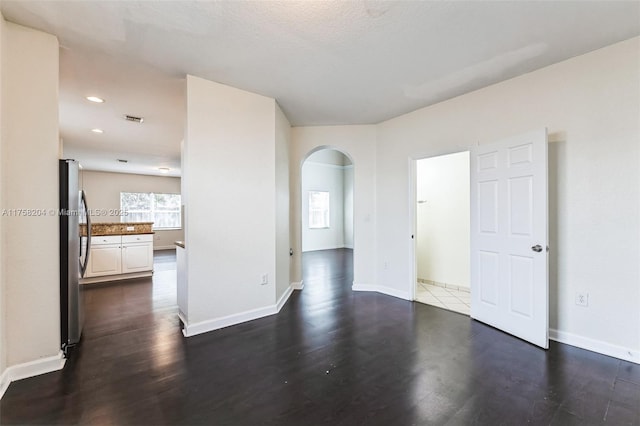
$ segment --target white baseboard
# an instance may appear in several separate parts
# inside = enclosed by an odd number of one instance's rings
[[[352,290],[355,291],[378,291],[378,287],[372,284],[360,283],[353,282],[352,285]]]
[[[175,250],[176,248],[176,247],[173,243],[172,245],[156,246],[154,245],[153,249],[154,251],[159,250]]]
[[[289,286],[282,295],[279,299],[276,304],[276,312],[280,312],[280,311],[286,302],[287,302],[293,291],[293,287]]]
[[[303,290],[304,288],[304,282],[302,281],[298,282],[293,282],[290,284],[292,289],[295,290]]]
[[[334,245],[336,246],[332,246],[320,247],[303,249],[302,251],[303,253],[308,252],[320,251],[331,250],[335,250],[339,249],[348,248],[353,249],[352,247],[348,247],[344,245]]]
[[[181,331],[184,337],[188,337],[186,335],[186,323],[187,325],[186,317],[179,308],[178,313],[178,317],[180,320],[182,324],[182,328]]]
[[[0,376],[0,399],[1,399],[11,382],[9,375],[8,369],[5,369]]]
[[[635,363],[640,365],[640,351],[589,338],[571,333],[549,328],[549,339],[555,341],[605,355]]]
[[[64,367],[66,360],[61,351],[57,355],[28,362],[8,367],[0,377],[0,398],[1,398],[11,382],[59,370]]]
[[[277,313],[276,305],[273,305],[246,311],[222,317],[195,323],[186,323],[183,333],[186,337],[189,337],[242,323],[268,316]]]
[[[182,318],[184,324],[183,335],[189,337],[208,332],[235,325],[268,316],[278,313],[288,300],[294,289],[290,285],[277,302],[276,304],[264,307],[246,311],[226,316],[205,321],[189,324]]]
[[[362,284],[354,282],[352,286],[352,291],[372,291],[398,298],[410,301],[412,300],[412,295],[408,292],[389,287],[369,284]]]

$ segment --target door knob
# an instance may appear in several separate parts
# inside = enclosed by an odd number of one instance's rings
[[[536,245],[531,247],[532,251],[537,252],[542,252],[543,249],[541,245]]]

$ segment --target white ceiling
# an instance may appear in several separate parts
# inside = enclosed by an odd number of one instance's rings
[[[7,20],[57,35],[61,44],[60,123],[66,156],[80,159],[87,169],[155,174],[159,167],[170,167],[173,174],[179,174],[179,146],[183,133],[184,120],[183,81],[187,73],[275,98],[294,126],[376,123],[640,34],[640,2],[590,1],[543,2],[505,1],[412,1],[408,2],[346,1],[52,1],[2,0],[1,11]],[[141,115],[146,119],[141,125],[123,121],[122,114]],[[106,98],[105,105],[89,104],[83,97],[94,94]],[[91,134],[93,127],[103,128],[104,135]],[[126,166],[116,162],[117,157],[130,160]]]

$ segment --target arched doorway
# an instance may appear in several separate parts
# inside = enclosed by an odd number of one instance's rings
[[[311,151],[304,159],[300,167],[300,201],[300,227],[303,279],[306,288],[315,284],[315,290],[322,288],[322,282],[330,275],[340,274],[345,277],[344,285],[350,292],[353,278],[354,220],[353,212],[354,178],[354,163],[348,155],[337,149],[325,147],[320,147]],[[335,295],[345,290],[333,288],[330,293]],[[325,293],[330,289],[324,288]]]

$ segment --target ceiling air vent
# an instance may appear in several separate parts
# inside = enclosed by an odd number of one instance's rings
[[[143,123],[144,119],[142,117],[138,117],[130,115],[125,115],[124,118],[125,120],[137,123]]]

